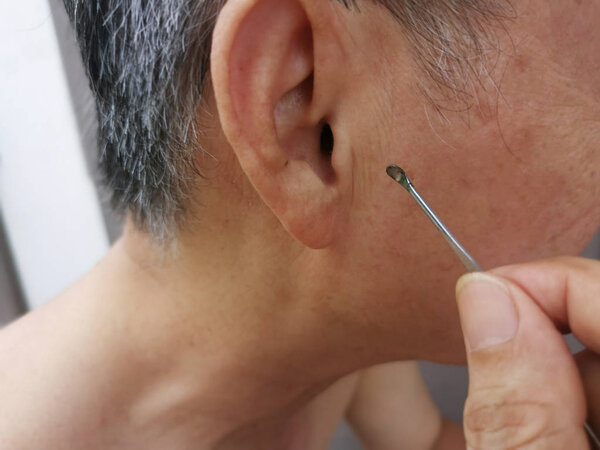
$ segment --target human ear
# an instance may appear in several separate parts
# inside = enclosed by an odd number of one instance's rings
[[[330,118],[333,112],[337,91],[326,65],[336,65],[337,56],[331,27],[326,27],[327,17],[334,12],[328,3],[305,0],[229,0],[221,12],[215,29],[211,59],[212,81],[222,128],[244,172],[258,193],[290,234],[310,248],[324,248],[333,240],[341,209],[340,188],[338,173],[335,144]]]

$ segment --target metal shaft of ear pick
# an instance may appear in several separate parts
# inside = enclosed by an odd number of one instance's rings
[[[448,244],[457,256],[468,272],[476,272],[482,270],[481,266],[476,262],[449,231],[417,191],[403,169],[395,165],[391,165],[386,170],[387,174],[406,189],[416,201],[440,232]],[[584,427],[589,439],[590,444],[592,449],[600,449],[600,441],[591,426],[586,422]]]
[[[481,267],[467,251],[462,246],[446,227],[416,190],[404,170],[397,166],[391,165],[386,170],[388,175],[406,189],[416,201],[440,232],[446,241],[468,272],[473,272],[482,271]]]

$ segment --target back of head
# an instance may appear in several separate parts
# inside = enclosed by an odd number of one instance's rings
[[[65,5],[76,32],[84,63],[96,101],[99,123],[98,135],[101,171],[115,208],[121,211],[130,211],[136,224],[159,239],[167,238],[182,217],[196,171],[193,158],[198,130],[194,122],[196,109],[202,97],[202,88],[208,69],[211,34],[214,26],[215,12],[223,1],[138,1],[107,0],[97,1],[65,0]]]

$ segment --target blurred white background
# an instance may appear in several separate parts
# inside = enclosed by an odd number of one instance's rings
[[[24,2],[4,1],[0,5],[0,218],[0,327],[29,309],[38,307],[58,293],[87,271],[100,259],[119,232],[119,221],[105,206],[95,186],[95,118],[93,105],[74,40],[61,2],[57,0],[29,0]],[[423,362],[421,367],[431,392],[443,413],[454,420],[460,420],[467,387],[466,370],[461,367],[447,367]],[[331,448],[348,450],[361,448],[344,425],[339,431]],[[600,253],[600,239],[596,238],[585,253],[590,257],[598,257]]]
[[[108,240],[94,186],[87,172],[79,133],[48,0],[29,0],[25,2],[1,2],[0,7],[0,106],[0,199],[5,230],[12,253],[13,260],[27,304],[35,308],[74,281],[106,252]]]

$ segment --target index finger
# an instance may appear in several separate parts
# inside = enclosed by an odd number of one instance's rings
[[[570,330],[583,344],[597,353],[600,353],[600,261],[581,258],[564,257],[523,264],[507,266],[495,269],[491,271],[494,275],[506,278],[516,284],[528,294],[560,328],[566,331]]]

